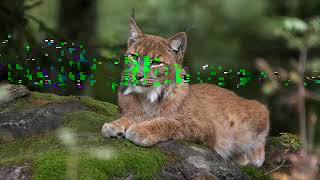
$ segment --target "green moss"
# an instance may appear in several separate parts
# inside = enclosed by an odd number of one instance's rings
[[[1,108],[0,112],[3,112],[4,110],[8,111],[15,112],[21,109],[26,109],[31,107],[32,105],[31,98],[18,98],[14,103],[13,105],[8,107],[7,104],[0,105],[0,110]]]
[[[264,175],[264,172],[262,170],[255,168],[257,167],[249,166],[243,166],[245,167],[241,167],[241,171],[247,175],[249,179],[250,180],[272,180],[272,178],[268,175]]]
[[[75,100],[77,99],[73,96],[60,96],[53,94],[47,93],[31,92],[30,96],[29,97],[21,98],[17,98],[17,99],[12,106],[8,107],[7,106],[6,104],[0,106],[0,112],[4,111],[5,110],[12,112],[16,112],[22,109],[27,109],[45,104],[50,103],[54,103],[65,102],[69,100]]]
[[[74,99],[74,96],[61,96],[49,93],[32,92],[31,94],[31,98],[35,100],[37,99],[44,100],[51,102],[63,102],[65,101]]]
[[[32,164],[32,172],[33,176],[32,179],[37,180],[37,179],[42,180],[44,179],[51,180],[67,179],[65,177],[65,173],[67,169],[65,162],[67,158],[66,157],[66,153],[62,151],[52,151],[41,156],[35,160]]]
[[[65,122],[65,126],[70,128],[77,132],[83,132],[81,133],[89,132],[93,132],[95,133],[100,132],[102,127],[105,122],[108,122],[114,120],[114,118],[112,117],[99,114],[89,111],[81,111],[77,112],[69,113],[70,114],[66,115],[64,122]]]
[[[103,139],[99,133],[83,133],[76,136],[77,144],[76,149],[81,150],[77,176],[81,179],[104,179],[117,176],[124,177],[131,175],[138,179],[152,179],[153,174],[157,173],[165,162],[165,155],[159,151],[156,147],[150,148],[143,148],[135,145],[124,139]],[[78,156],[73,153],[69,154],[66,149],[55,135],[51,133],[51,134],[44,136],[36,136],[22,139],[6,144],[0,146],[0,152],[1,156],[0,161],[0,165],[19,164],[28,161],[32,161],[32,171],[35,179],[65,179],[66,173],[67,173],[66,162],[69,157]],[[89,154],[93,151],[101,149],[101,147],[108,149],[112,148],[115,155],[111,160],[102,160]]]
[[[10,132],[11,131],[3,130],[5,129],[0,129],[0,145],[11,141],[15,139],[14,138]]]
[[[132,147],[130,150],[128,149],[119,148],[114,158],[105,161],[96,159],[89,158],[87,157],[80,162],[80,167],[84,167],[82,165],[90,164],[90,166],[87,166],[90,170],[93,166],[96,170],[101,171],[108,177],[126,177],[133,174],[136,179],[152,179],[155,173],[159,172],[161,167],[164,163],[165,159],[162,153],[155,149],[143,149]],[[90,173],[83,173],[84,176]],[[103,179],[105,178],[100,178]]]
[[[151,179],[161,168],[165,161],[163,154],[159,150],[153,149],[146,149],[137,147],[133,145],[129,149],[124,146],[117,146],[114,151],[115,153],[109,160],[102,159],[92,155],[93,147],[89,148],[82,148],[77,160],[69,158],[75,154],[64,151],[53,151],[45,154],[36,159],[32,164],[33,174],[33,179],[65,179],[71,171],[67,168],[69,163],[76,172],[77,179],[109,179],[113,177],[126,177],[132,175],[137,179]]]
[[[108,116],[113,116],[115,119],[117,116],[117,106],[114,105],[109,103],[95,100],[89,97],[82,96],[81,98],[80,96],[80,101],[85,105],[89,107],[90,109],[91,110],[99,114],[105,115]]]
[[[17,99],[12,107],[7,107],[3,105],[0,105],[0,112],[5,111],[3,110],[13,111],[17,111],[22,109],[26,109],[41,105],[48,103],[61,103],[69,101],[79,101],[83,104],[85,105],[91,110],[102,115],[113,116],[116,118],[117,114],[117,106],[114,105],[109,103],[96,100],[93,99],[89,97],[83,96],[59,96],[54,94],[46,93],[35,92],[31,92],[30,96],[25,98],[19,98]]]
[[[4,144],[0,144],[0,165],[4,165],[17,164],[27,161],[33,160],[35,158],[48,150],[52,149],[56,149],[60,147],[61,147],[61,145],[58,138],[53,133],[49,133],[45,135],[39,135],[26,138],[21,138],[17,140]]]

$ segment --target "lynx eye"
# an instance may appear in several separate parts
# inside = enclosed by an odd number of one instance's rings
[[[160,61],[160,58],[154,58],[153,60],[152,58],[151,65],[154,66],[160,66],[164,64]]]
[[[136,54],[128,54],[128,56],[129,60],[136,61],[138,60],[138,55]]]
[[[152,61],[151,64],[154,65],[160,65],[162,63],[159,61]]]

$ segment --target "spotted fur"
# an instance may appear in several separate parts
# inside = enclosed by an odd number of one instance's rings
[[[121,110],[120,114],[121,118],[110,123],[106,123],[102,129],[103,135],[107,137],[124,137],[136,144],[142,146],[150,146],[160,142],[172,139],[185,139],[204,144],[214,149],[225,159],[234,159],[241,165],[251,164],[257,166],[262,166],[264,159],[264,152],[265,140],[269,130],[269,112],[266,106],[254,100],[250,100],[240,97],[231,91],[211,84],[202,84],[190,85],[186,83],[177,84],[171,83],[156,87],[136,87],[129,85],[125,90],[119,91],[118,103]],[[179,33],[170,38],[166,39],[158,36],[144,34],[139,29],[133,19],[130,19],[129,25],[130,29],[127,54],[137,53],[153,57],[161,57],[161,61],[168,66],[172,66],[177,63],[180,68],[186,48],[187,42],[187,37],[185,33]],[[158,80],[162,81],[166,78],[174,79],[176,71],[170,67],[169,77],[164,77],[163,72],[160,66]]]

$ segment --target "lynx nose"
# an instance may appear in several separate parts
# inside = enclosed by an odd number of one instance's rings
[[[141,73],[137,73],[136,75],[136,79],[139,80],[140,80],[145,76]]]

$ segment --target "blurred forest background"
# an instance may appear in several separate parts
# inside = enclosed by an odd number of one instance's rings
[[[57,67],[64,63],[66,72],[83,72],[88,75],[92,75],[96,82],[92,82],[86,79],[85,88],[81,89],[76,88],[76,82],[71,82],[66,87],[58,89],[47,88],[41,88],[26,80],[13,82],[27,85],[30,89],[45,92],[51,92],[62,95],[87,95],[100,100],[116,103],[116,92],[112,91],[113,83],[119,81],[121,69],[121,63],[117,63],[125,51],[128,32],[128,20],[134,7],[136,22],[145,33],[169,37],[177,32],[187,31],[188,39],[188,46],[184,64],[188,69],[191,76],[191,83],[207,82],[217,84],[222,80],[217,77],[223,77],[224,87],[232,90],[244,97],[258,100],[269,106],[271,114],[271,135],[276,135],[281,132],[289,132],[298,133],[298,116],[294,101],[297,86],[291,83],[299,75],[291,70],[299,58],[301,43],[300,38],[304,38],[312,33],[312,43],[307,46],[307,53],[305,87],[314,92],[314,98],[306,100],[306,113],[316,113],[320,118],[320,106],[316,99],[320,99],[320,57],[319,34],[314,33],[320,29],[320,0],[203,0],[199,1],[189,0],[78,0],[0,0],[0,7],[0,72],[1,80],[7,80],[9,68],[6,64],[19,64],[23,66],[38,66],[49,69],[53,66]],[[61,61],[61,53],[54,48],[49,47],[45,40],[52,40],[63,47],[67,41],[69,46],[78,46],[83,50],[85,58],[97,64],[97,68],[92,68],[93,64],[83,63],[80,68],[69,64],[71,57],[65,57]],[[257,79],[262,75],[256,64],[257,58],[264,59],[272,69],[280,83],[275,87],[274,83],[264,85]],[[205,77],[209,72],[202,71],[205,65],[216,68],[215,72],[221,74],[209,79]],[[317,127],[315,131],[315,140],[320,143],[320,123],[308,122],[309,127]],[[240,88],[237,72],[244,76],[249,75],[250,82],[242,82]],[[49,79],[58,79],[57,74],[49,74]],[[286,76],[291,80],[280,80]],[[21,76],[21,74],[12,74],[12,76]]]

